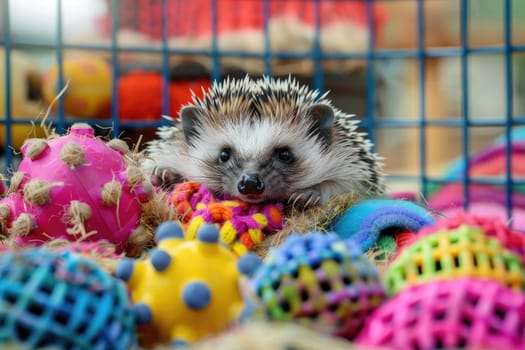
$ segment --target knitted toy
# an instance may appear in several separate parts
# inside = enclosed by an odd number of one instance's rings
[[[341,238],[346,239],[350,238],[359,244],[362,250],[366,251],[377,245],[391,254],[395,252],[401,240],[397,239],[397,232],[404,230],[411,232],[416,232],[426,225],[434,224],[435,220],[431,213],[421,206],[410,201],[395,199],[367,199],[352,206],[343,213],[334,222],[333,229]],[[383,233],[392,233],[391,235]]]
[[[193,239],[201,226],[208,223],[218,224],[220,228],[220,238],[239,256],[244,254],[248,251],[254,249],[256,245],[262,242],[266,236],[271,234],[282,228],[283,220],[282,205],[273,203],[260,205],[249,204],[237,199],[229,198],[220,199],[215,197],[208,189],[195,182],[186,182],[176,186],[169,201],[185,227],[187,239]]]

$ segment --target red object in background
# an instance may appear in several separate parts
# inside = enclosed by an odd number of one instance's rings
[[[156,72],[136,71],[121,76],[118,81],[118,107],[119,119],[123,121],[140,120],[154,121],[160,119],[162,115],[162,93],[163,79],[161,74]],[[185,104],[191,102],[191,91],[194,91],[197,96],[202,96],[202,86],[206,89],[210,86],[210,80],[202,78],[194,80],[170,82],[169,91],[169,115],[177,118],[179,109]]]
[[[248,29],[257,29],[264,30],[265,22],[264,16],[267,9],[271,19],[285,15],[293,15],[305,23],[315,27],[316,17],[316,11],[320,14],[320,27],[343,21],[347,21],[365,29],[372,26],[376,35],[386,18],[386,10],[381,4],[362,1],[296,0],[281,1],[261,0],[216,0],[217,33],[222,34],[234,31]],[[212,27],[213,19],[210,0],[172,0],[165,3],[167,38],[184,36],[201,37],[212,34]],[[121,0],[117,15],[120,29],[131,29],[158,40],[162,39],[162,2],[154,0]],[[102,21],[102,26],[108,35],[111,31],[111,16],[107,15]],[[371,22],[369,26],[368,6],[371,11]]]

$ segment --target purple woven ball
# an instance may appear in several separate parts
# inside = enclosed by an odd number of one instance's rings
[[[261,303],[267,316],[272,320],[296,321],[311,328],[351,339],[359,331],[368,315],[384,301],[386,295],[376,268],[362,252],[359,245],[349,240],[341,240],[337,235],[314,232],[304,235],[296,234],[289,236],[285,242],[271,251],[265,262],[257,271],[251,282],[254,291]]]
[[[511,289],[494,280],[467,278],[450,280],[436,280],[405,289],[376,310],[367,321],[364,328],[357,337],[356,343],[374,346],[384,346],[390,349],[409,350],[472,348],[487,348],[503,350],[512,350],[525,349],[525,293]]]

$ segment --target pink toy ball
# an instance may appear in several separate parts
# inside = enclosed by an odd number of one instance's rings
[[[367,319],[364,327],[356,339],[356,343],[371,346],[382,346],[394,350],[415,350],[475,348],[506,350],[525,349],[525,294],[521,291],[512,290],[495,281],[484,279],[462,278],[453,280],[437,280],[409,288],[398,294],[380,307]]]
[[[23,158],[17,171],[12,176],[8,195],[0,201],[0,221],[5,235],[12,237],[16,243],[23,245],[37,245],[57,239],[63,239],[73,241],[92,241],[105,240],[115,245],[117,253],[124,251],[128,253],[146,242],[146,231],[140,224],[143,203],[149,200],[150,187],[141,171],[124,157],[128,151],[119,140],[114,140],[107,144],[96,138],[93,130],[88,124],[78,123],[72,126],[68,135],[46,139],[29,139],[22,147]]]

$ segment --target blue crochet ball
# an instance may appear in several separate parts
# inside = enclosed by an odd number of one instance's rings
[[[58,253],[39,248],[15,252],[0,254],[0,343],[18,343],[30,348],[50,347],[60,349],[112,349],[116,350],[128,349],[136,343],[134,313],[124,284],[111,276],[95,264],[75,253],[69,252]]]

